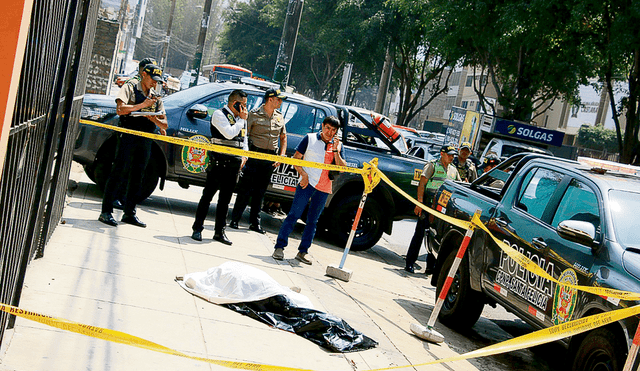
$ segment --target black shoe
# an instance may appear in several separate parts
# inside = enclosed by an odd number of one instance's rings
[[[122,222],[144,228],[146,228],[146,224],[141,221],[134,215],[128,215],[124,214],[121,220]]]
[[[404,270],[407,272],[411,273],[415,273],[413,266],[405,266]]]
[[[202,241],[202,238],[201,231],[193,231],[191,238],[194,240],[198,241]]]
[[[249,228],[251,230],[261,234],[265,234],[267,232],[258,224],[251,224]]]
[[[228,245],[232,245],[232,241],[228,239],[224,231],[224,230],[220,232],[216,232],[213,237],[213,239],[224,244]]]
[[[114,200],[112,203],[113,208],[120,210],[123,210],[124,208],[124,207],[123,203],[119,200]]]
[[[111,213],[101,213],[98,219],[99,221],[103,223],[114,227],[118,225],[117,221],[114,219]]]
[[[228,226],[229,226],[229,228],[235,229],[239,229],[239,227],[237,222],[231,221]]]
[[[436,268],[431,268],[427,267],[425,271],[425,275],[428,276],[434,273],[435,269]]]

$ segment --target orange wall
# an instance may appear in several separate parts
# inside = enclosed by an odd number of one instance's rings
[[[34,0],[3,0],[3,13],[0,25],[0,48],[1,52],[0,57],[0,116],[1,120],[0,141],[0,177],[1,177],[6,154],[9,132],[11,125],[12,117],[24,54],[32,9]]]

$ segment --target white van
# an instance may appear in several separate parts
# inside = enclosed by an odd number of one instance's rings
[[[546,149],[529,144],[515,141],[497,138],[492,138],[485,148],[480,158],[480,163],[482,163],[485,157],[489,154],[494,154],[500,158],[505,159],[515,154],[523,152],[530,152],[543,154],[547,154],[553,156],[552,152]]]

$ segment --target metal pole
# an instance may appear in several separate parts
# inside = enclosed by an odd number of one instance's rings
[[[353,222],[349,237],[340,263],[338,268],[343,269],[346,258],[350,250],[350,247],[353,241],[357,228],[367,197],[367,193],[366,190],[363,194]]]
[[[176,0],[172,0],[172,5],[170,13],[167,31],[166,38],[164,43],[163,48],[160,65],[166,71],[166,66],[168,59],[168,55],[170,38],[173,19],[174,17],[174,13],[176,5]]]
[[[273,80],[280,83],[282,87],[287,86],[294,53],[296,41],[304,3],[304,0],[289,0],[286,17],[274,71]]]
[[[190,87],[196,86],[198,82],[200,71],[201,65],[204,46],[205,41],[210,19],[210,13],[212,4],[212,0],[206,0],[204,7],[203,14],[200,31],[197,44],[197,47],[194,59],[195,77],[194,81],[190,85]]]
[[[629,350],[627,359],[624,366],[623,371],[631,371],[636,359],[640,343],[640,323],[639,323],[631,346]],[[639,368],[640,370],[640,365]]]
[[[431,314],[426,327],[416,324],[412,324],[410,328],[413,333],[426,340],[437,343],[444,341],[444,337],[434,329],[435,322],[438,316],[452,283],[456,273],[463,258],[475,229],[475,225],[470,225],[462,241],[453,263],[449,270],[448,275],[445,281],[437,299],[436,304]],[[476,211],[476,215],[480,216],[481,210]]]

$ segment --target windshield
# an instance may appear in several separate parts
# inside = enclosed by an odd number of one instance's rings
[[[640,230],[638,227],[637,220],[634,216],[638,209],[640,211],[640,193],[630,192],[631,191],[610,190],[609,195],[613,226],[619,243],[627,247],[633,246],[640,247]]]

